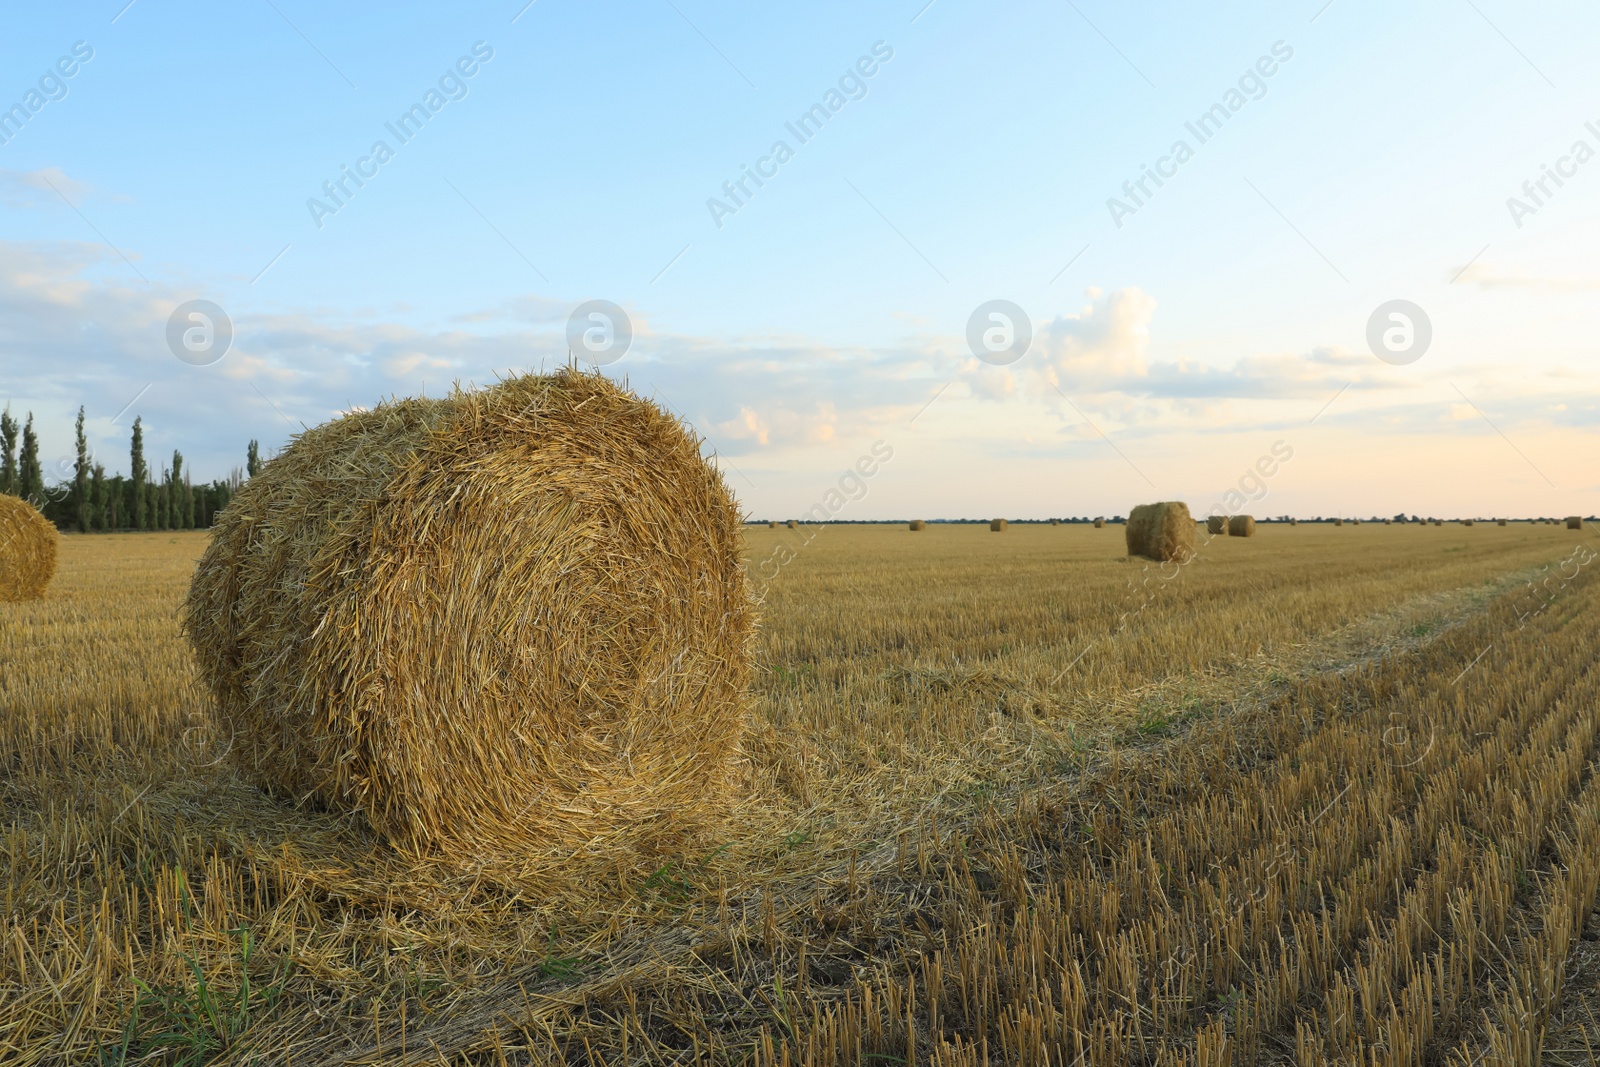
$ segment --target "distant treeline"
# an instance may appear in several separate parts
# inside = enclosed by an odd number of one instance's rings
[[[180,451],[173,452],[170,465],[163,465],[157,474],[145,460],[142,418],[134,419],[131,434],[129,475],[107,475],[104,464],[97,462],[86,441],[84,408],[76,416],[76,458],[63,457],[56,465],[60,480],[47,486],[31,411],[20,425],[7,408],[0,416],[0,493],[27,498],[61,529],[94,532],[178,530],[208,527],[247,478],[256,474],[260,466],[258,442],[249,441],[245,469],[235,468],[228,479],[194,486]]]

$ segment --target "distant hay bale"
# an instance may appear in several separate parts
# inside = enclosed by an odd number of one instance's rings
[[[1186,562],[1193,554],[1196,525],[1186,504],[1182,502],[1164,502],[1135,506],[1129,514],[1126,523],[1125,534],[1128,556],[1144,556],[1153,560]]]
[[[1443,520],[1437,519],[1432,520],[1432,525],[1438,527],[1443,525]]]
[[[1361,525],[1361,521],[1358,517],[1352,520],[1352,524],[1357,526]]]
[[[1207,533],[1211,535],[1219,535],[1226,533],[1227,517],[1220,515],[1211,515],[1206,518]]]
[[[1060,525],[1060,520],[1057,518],[1051,518],[1049,521],[1049,525],[1056,526]]]
[[[990,521],[989,528],[991,532],[1004,532],[1008,526],[1007,520],[1003,518],[998,518]]]
[[[924,520],[913,520],[909,522],[908,530],[912,531],[923,531],[926,525]]]
[[[1288,519],[1288,524],[1292,526],[1297,526],[1297,519],[1293,518]]]
[[[1251,515],[1235,515],[1228,518],[1227,532],[1229,537],[1253,537],[1256,529],[1256,522]]]
[[[774,521],[769,521],[768,526],[769,529],[779,529],[780,525],[777,521],[773,520]]]
[[[1334,526],[1343,526],[1344,522],[1342,518],[1336,518],[1332,520]]]
[[[788,529],[798,529],[798,521],[794,519],[789,519],[786,524]]]
[[[1464,526],[1470,526],[1474,525],[1474,520],[1470,519],[1463,519],[1460,523]]]
[[[1503,527],[1508,525],[1507,520],[1502,518],[1496,520],[1497,525]]]
[[[1105,527],[1106,523],[1104,518],[1096,518],[1093,522],[1093,528],[1100,529]]]
[[[1389,519],[1385,519],[1381,522],[1386,525],[1390,525],[1393,521]]]
[[[512,378],[483,391],[387,402],[305,431],[243,486],[219,516],[188,595],[185,626],[235,756],[246,774],[282,795],[360,812],[399,849],[455,859],[557,857],[666,842],[723,804],[742,727],[755,611],[741,560],[740,511],[718,472],[701,457],[698,441],[673,416],[599,376],[570,371]]]
[[[1583,527],[1583,518],[1579,515],[1566,516],[1565,524],[1567,529],[1572,530],[1581,530]]]
[[[0,495],[0,602],[17,602],[41,598],[56,571],[59,536],[55,526],[33,505],[17,496]]]

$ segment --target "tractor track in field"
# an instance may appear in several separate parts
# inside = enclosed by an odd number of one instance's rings
[[[1455,680],[1467,679],[1474,663],[1488,674],[1502,658],[1490,652],[1513,635],[1503,618],[1494,626],[1485,617],[1534,575],[1520,570],[1493,583],[1408,600],[1396,609],[1362,619],[1269,662],[1246,662],[1218,675],[1236,685],[1214,715],[1184,722],[1167,735],[1088,754],[1072,773],[988,798],[981,808],[924,810],[925,818],[884,846],[810,875],[810,883],[728,897],[685,910],[674,925],[625,934],[583,968],[593,976],[578,982],[554,980],[533,965],[419,1021],[400,1048],[399,1036],[266,1027],[231,1062],[322,1064],[418,1064],[493,1046],[504,1032],[556,1036],[552,1024],[638,1002],[647,1006],[638,1041],[661,1040],[663,1023],[649,1005],[670,1000],[661,988],[673,984],[734,1006],[718,1014],[725,1030],[747,1030],[758,1054],[757,1021],[766,1026],[766,1040],[795,1038],[806,1028],[783,999],[753,985],[798,964],[798,981],[805,983],[806,957],[794,958],[795,941],[828,945],[820,957],[846,966],[813,1000],[813,1031],[849,1026],[863,989],[901,989],[905,977],[955,943],[935,937],[959,923],[927,924],[942,907],[968,907],[997,922],[1005,894],[1037,891],[1051,876],[1050,864],[1079,845],[1051,845],[1029,860],[1006,858],[1006,841],[1021,816],[1018,809],[1056,805],[1058,821],[1106,825],[1131,842],[1142,824],[1163,817],[1116,784],[1140,781],[1162,758],[1227,733],[1235,754],[1233,773],[1248,776],[1285,758],[1285,742],[1274,738],[1273,712],[1312,688],[1326,693],[1380,674],[1405,677],[1414,661],[1443,661],[1466,668]],[[1233,1002],[1211,998],[1205,1020],[1162,1047],[1198,1062],[1237,1033],[1245,992]],[[899,912],[899,929],[867,940],[817,928],[818,910]],[[1075,1052],[1087,1063],[1130,1052],[1130,1040],[1151,1048],[1137,1010],[1127,1034],[1107,1029]],[[1280,1030],[1259,1026],[1254,1053],[1264,1062],[1295,1062]],[[913,981],[910,1033],[938,1047],[938,1008],[916,1007]],[[1412,768],[1387,764],[1397,734],[1378,734],[1378,774],[1405,773]],[[1490,639],[1483,650],[1444,648],[1477,624]],[[1336,779],[1318,785],[1317,801],[1346,798]],[[1115,856],[1100,842],[1097,864],[1115,867]],[[1430,753],[1405,752],[1402,759],[1422,765]],[[1526,890],[1525,908],[1542,892],[1542,884]],[[1514,953],[1520,942],[1505,938],[1500,952]],[[1359,941],[1349,958],[1365,966]],[[756,946],[772,960],[750,961]],[[1474,1039],[1472,1028],[1461,1025],[1461,1041]],[[1178,797],[1166,814],[1195,799]],[[1293,833],[1315,833],[1315,821]]]

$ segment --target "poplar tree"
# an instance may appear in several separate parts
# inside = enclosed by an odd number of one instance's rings
[[[74,491],[74,508],[76,521],[79,531],[86,533],[90,531],[92,524],[92,502],[90,496],[90,462],[85,432],[85,409],[81,405],[76,420],[76,453]]]
[[[129,517],[131,528],[138,530],[147,530],[151,528],[151,519],[147,489],[148,471],[144,456],[143,443],[142,418],[135,417],[132,433],[130,485],[131,483],[130,513]]]
[[[3,466],[0,466],[0,494],[19,495],[19,482],[17,462],[17,446],[20,427],[7,408],[0,415],[0,448],[3,448]]]
[[[44,501],[44,484],[42,468],[40,463],[38,439],[34,429],[32,412],[29,412],[24,428],[19,467],[20,495],[41,508]]]

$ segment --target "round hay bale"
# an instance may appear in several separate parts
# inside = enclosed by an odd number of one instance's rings
[[[1227,517],[1220,515],[1211,515],[1206,518],[1207,533],[1211,535],[1220,535],[1226,533],[1227,523]]]
[[[1352,525],[1360,526],[1362,521],[1358,518],[1352,520]]]
[[[769,521],[768,526],[769,529],[779,529],[780,525],[777,521],[773,520],[774,521]]]
[[[1252,515],[1235,515],[1228,518],[1227,532],[1229,537],[1250,537],[1254,535],[1256,527],[1256,523]]]
[[[1004,532],[1007,528],[1008,524],[1006,519],[1001,518],[990,520],[989,528],[991,532]]]
[[[908,529],[913,532],[918,531],[923,531],[926,525],[924,520],[913,520],[909,522]]]
[[[1496,520],[1497,525],[1503,527],[1508,525],[1507,520],[1502,518]]]
[[[1106,523],[1104,518],[1096,518],[1093,522],[1093,528],[1100,529],[1105,527]]]
[[[792,529],[798,529],[799,524],[797,520],[793,519],[787,521],[787,528]]]
[[[1336,518],[1332,520],[1334,526],[1343,526],[1344,522],[1342,518]]]
[[[1056,526],[1060,525],[1060,520],[1057,518],[1051,518],[1049,521],[1049,525]]]
[[[511,378],[487,390],[385,403],[304,432],[246,483],[218,518],[187,598],[185,628],[245,773],[273,791],[363,813],[400,849],[457,858],[527,858],[667,841],[720,804],[742,728],[755,611],[741,562],[740,516],[734,499],[684,427],[661,409],[600,377],[569,371]]]
[[[41,598],[56,572],[59,536],[55,526],[33,505],[20,497],[0,494],[0,602],[17,602]]]
[[[1460,523],[1464,526],[1470,526],[1474,525],[1474,519],[1463,519]]]
[[[1579,515],[1566,516],[1565,524],[1567,529],[1572,530],[1579,530],[1583,529],[1583,518]]]
[[[1185,562],[1193,555],[1196,525],[1186,504],[1182,502],[1163,502],[1136,506],[1130,511],[1126,523],[1125,534],[1128,556],[1144,556],[1152,560]]]

